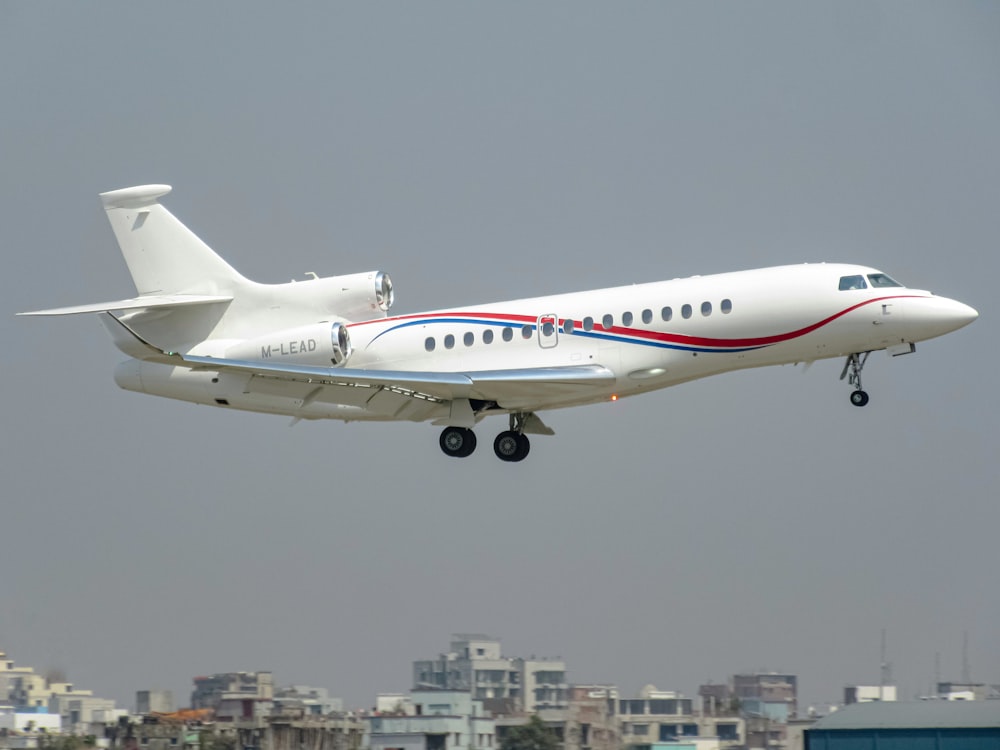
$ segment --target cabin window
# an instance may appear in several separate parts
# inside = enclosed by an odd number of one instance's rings
[[[732,301],[728,298],[722,300],[720,307],[722,314],[729,314],[732,310]]]
[[[903,286],[887,275],[882,273],[876,273],[872,274],[868,274],[868,279],[872,287],[876,288],[885,287],[901,287]]]
[[[470,331],[465,333],[463,338],[463,342],[466,347],[471,347],[474,343],[475,338],[474,333]]]
[[[708,301],[704,301],[701,306],[701,314],[706,317],[712,314],[712,304]]]
[[[652,310],[648,309],[643,309],[641,316],[643,324],[648,324],[652,322],[653,315]]]
[[[575,326],[574,321],[570,319],[566,319],[563,324],[563,328],[564,332],[568,334],[572,334]]]
[[[689,319],[692,314],[692,306],[689,304],[684,304],[681,309],[681,314],[684,319]]]
[[[663,321],[668,322],[672,319],[672,308],[668,306],[662,308],[661,313],[661,317]]]
[[[622,322],[623,326],[631,326],[633,322],[633,314],[627,311],[622,314]]]
[[[555,331],[553,322],[549,321],[542,322],[541,332],[545,337],[549,337],[553,335]]]
[[[531,338],[532,334],[532,325],[526,324],[522,326],[521,331],[522,338],[526,340]]]
[[[513,329],[509,327],[505,327],[502,332],[502,337],[504,341],[509,342],[513,339]]]
[[[592,331],[594,326],[594,322],[593,318],[588,316],[584,318],[583,323],[583,327],[585,331]]]
[[[610,330],[613,326],[613,316],[610,314],[605,314],[602,319],[602,327],[606,330]]]
[[[436,344],[434,337],[426,337],[424,345],[426,352],[431,352],[435,350]]]
[[[866,289],[867,285],[863,276],[861,275],[855,275],[851,276],[845,276],[840,278],[839,286],[839,290],[857,290]]]
[[[449,334],[444,337],[444,344],[445,348],[450,349],[454,348],[455,342],[455,337],[451,334]]]
[[[492,329],[487,328],[483,332],[482,339],[484,344],[491,344],[494,339],[494,333]]]

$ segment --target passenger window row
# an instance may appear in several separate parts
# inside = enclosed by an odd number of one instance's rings
[[[606,331],[614,327],[614,315],[606,314],[601,317],[600,327]],[[506,342],[513,341],[515,334],[514,328],[508,326],[501,329],[501,339]],[[454,334],[446,334],[441,341],[445,349],[453,349],[457,343]],[[486,327],[482,332],[482,343],[488,344],[494,343],[494,329]],[[466,348],[474,345],[476,338],[474,332],[468,331],[462,335],[462,342]],[[673,319],[673,308],[665,305],[660,312],[661,321],[668,322]],[[626,327],[632,326],[634,320],[633,312],[626,311],[621,314],[621,324]],[[533,334],[533,326],[528,323],[520,327],[521,337],[526,340],[531,339]],[[588,315],[582,321],[582,329],[588,332],[594,330],[596,320]],[[643,324],[651,324],[654,316],[652,309],[643,309],[640,315]],[[708,317],[713,313],[713,304],[706,300],[700,307],[701,316]],[[682,319],[690,319],[694,313],[691,304],[683,304],[680,311]],[[430,336],[425,339],[424,347],[427,352],[435,351],[437,344],[436,337]],[[732,301],[728,298],[721,301],[719,309],[722,314],[732,313]],[[547,321],[542,323],[542,334],[547,337],[555,332],[553,322]],[[575,321],[566,318],[563,327],[565,333],[572,334],[576,328]]]
[[[601,317],[600,327],[609,331],[614,325],[614,315],[606,314]],[[661,307],[660,316],[661,320],[665,322],[671,321],[674,315],[673,308],[669,306]],[[646,308],[639,314],[643,324],[651,324],[654,316],[653,310]],[[719,308],[722,314],[728,314],[732,312],[733,305],[731,299],[722,299]],[[630,327],[634,321],[634,316],[632,312],[626,311],[621,314],[621,322],[623,326]],[[701,302],[700,311],[702,316],[707,317],[713,313],[713,306],[710,301]],[[592,331],[595,326],[595,318],[587,316],[582,320],[582,327],[584,331]],[[680,311],[682,319],[690,319],[693,314],[693,307],[689,304],[684,304]],[[564,329],[568,333],[572,333],[575,328],[575,323],[571,320],[565,320]]]

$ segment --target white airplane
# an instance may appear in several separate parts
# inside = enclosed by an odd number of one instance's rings
[[[447,456],[466,457],[477,447],[473,427],[487,415],[508,414],[509,426],[494,439],[494,452],[503,461],[521,461],[529,452],[528,434],[554,434],[537,415],[539,411],[614,400],[733,370],[846,356],[842,379],[849,378],[851,403],[863,407],[869,399],[860,382],[870,352],[884,349],[894,356],[914,352],[916,343],[957,330],[977,318],[977,311],[961,302],[905,287],[877,269],[849,264],[792,265],[409,314],[388,316],[394,294],[388,274],[372,272],[263,285],[243,278],[159,203],[170,186],[147,185],[100,194],[139,296],[129,299],[33,312],[22,315],[98,313],[118,348],[131,357],[116,368],[114,377],[120,388],[207,405],[311,419],[428,421],[443,426],[439,445]]]

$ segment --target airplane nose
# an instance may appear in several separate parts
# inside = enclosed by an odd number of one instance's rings
[[[946,303],[941,313],[942,323],[951,326],[948,330],[957,330],[969,324],[978,318],[978,311],[970,306],[958,301],[945,298],[941,301]]]
[[[970,306],[956,300],[935,296],[916,300],[917,304],[907,309],[907,320],[916,326],[914,333],[916,341],[925,338],[931,338],[955,331],[973,322],[978,316],[978,311]]]

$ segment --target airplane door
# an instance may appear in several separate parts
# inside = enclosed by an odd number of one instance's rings
[[[541,348],[552,348],[556,346],[558,342],[558,317],[554,314],[546,314],[538,317],[537,322],[538,341]]]

